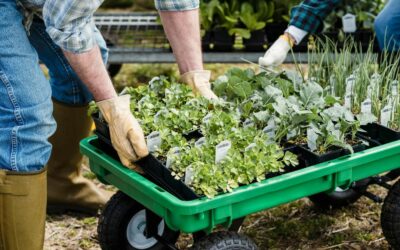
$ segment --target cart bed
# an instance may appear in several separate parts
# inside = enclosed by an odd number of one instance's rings
[[[88,156],[91,169],[103,183],[113,185],[164,219],[167,225],[173,230],[191,233],[202,230],[209,232],[217,225],[229,226],[234,220],[259,211],[267,209],[305,197],[322,192],[332,192],[338,187],[347,187],[354,182],[372,176],[396,169],[400,167],[400,140],[362,151],[357,153],[288,173],[235,189],[232,193],[221,194],[212,199],[205,197],[190,201],[184,201],[179,199],[139,174],[127,168],[96,146],[98,138],[94,136],[82,140],[80,145],[82,154]]]

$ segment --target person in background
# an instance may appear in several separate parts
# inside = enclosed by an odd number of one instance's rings
[[[103,1],[99,0],[75,1],[71,0],[0,0],[0,48],[0,232],[0,250],[38,250],[43,248],[46,201],[48,196],[48,207],[57,210],[71,209],[88,212],[94,212],[106,202],[110,195],[101,191],[81,175],[81,159],[78,142],[88,135],[91,127],[91,120],[86,114],[87,104],[94,99],[109,125],[112,142],[120,157],[121,162],[130,169],[135,169],[134,162],[148,154],[147,147],[142,130],[130,111],[130,96],[117,96],[106,70],[107,50],[104,40],[93,22],[93,14]],[[174,51],[181,75],[181,81],[190,86],[195,93],[210,98],[217,98],[210,88],[210,72],[203,70],[200,36],[198,5],[200,1],[155,0],[168,38]],[[39,60],[45,64],[49,70],[49,82],[45,77],[39,65]]]
[[[342,0],[305,0],[300,5],[293,8],[291,12],[291,18],[288,27],[280,37],[268,50],[263,57],[259,57],[259,64],[264,67],[277,66],[283,63],[288,53],[292,47],[298,44],[309,34],[321,32],[323,27],[323,21],[335,8]],[[384,8],[377,17],[374,24],[376,36],[381,50],[385,50],[392,52],[399,50],[400,46],[400,1],[394,0],[389,0]]]

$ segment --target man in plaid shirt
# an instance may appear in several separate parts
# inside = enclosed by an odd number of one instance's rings
[[[309,33],[317,33],[321,31],[323,27],[323,21],[335,8],[342,0],[305,0],[298,6],[293,8],[291,12],[291,19],[288,27],[283,34],[271,47],[264,56],[259,58],[259,65],[268,67],[280,65],[285,59],[287,54],[294,45],[299,44],[304,37]],[[385,7],[375,20],[375,32],[381,49],[385,49],[389,51],[397,51],[400,47],[400,1],[393,0],[389,0]]]
[[[134,162],[148,154],[147,147],[142,130],[130,111],[130,96],[117,96],[105,66],[107,51],[104,40],[93,22],[93,14],[100,5],[103,0],[0,0],[0,182],[0,250],[38,250],[43,248],[47,190],[49,194],[49,205],[93,212],[103,205],[109,196],[100,192],[94,185],[83,178],[80,172],[80,160],[78,142],[88,134],[91,124],[86,114],[87,103],[94,99],[110,127],[111,139],[124,165],[135,170]],[[209,85],[210,72],[203,70],[198,9],[199,0],[157,0],[156,4],[179,66],[182,81],[190,86],[195,93],[210,98],[216,98]],[[49,80],[47,80],[38,64],[40,59],[49,69]],[[55,120],[58,121],[58,128],[50,143],[48,139],[56,130]],[[49,159],[52,147],[54,151],[49,166],[44,168]],[[46,174],[48,169],[49,190],[46,186]]]

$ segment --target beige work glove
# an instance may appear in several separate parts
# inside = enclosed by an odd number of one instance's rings
[[[293,46],[294,42],[289,36],[286,32],[285,34],[280,36],[278,40],[276,40],[272,46],[268,49],[264,56],[259,58],[259,65],[265,67],[277,66],[283,63],[286,58],[288,53]]]
[[[203,96],[204,97],[208,99],[219,99],[211,89],[210,79],[211,77],[211,73],[210,71],[202,70],[197,70],[195,71],[191,71],[184,74],[180,76],[180,81],[186,84],[191,87],[194,94]]]
[[[103,115],[109,126],[110,131],[111,141],[118,154],[123,165],[138,172],[143,172],[140,168],[133,163],[149,154],[144,135],[141,127],[130,111],[130,95],[124,95],[118,97],[98,102],[97,105]]]

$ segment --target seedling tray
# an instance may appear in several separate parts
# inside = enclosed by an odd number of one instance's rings
[[[200,197],[190,188],[184,183],[180,180],[176,180],[172,175],[170,170],[166,168],[164,164],[155,157],[150,154],[147,156],[134,163],[140,166],[143,171],[148,179],[182,200],[191,200],[196,199]],[[98,114],[92,116],[95,122],[96,128],[95,133],[98,137],[98,141],[94,144],[115,159],[119,161],[118,155],[111,143],[108,125],[104,120],[100,118]],[[199,131],[195,130],[184,135],[189,139],[198,138],[202,136]]]
[[[361,137],[362,137],[368,141],[372,142],[374,144],[380,143],[381,144],[389,143],[398,140],[400,140],[400,132],[391,129],[387,127],[381,125],[377,123],[373,123],[365,125],[361,128],[367,132],[360,132]]]
[[[125,167],[117,160],[97,146],[99,140],[96,135],[81,141],[81,152],[89,158],[89,164],[91,169],[104,184],[111,184],[164,219],[167,226],[173,230],[191,233],[200,231],[211,232],[217,225],[230,226],[234,220],[259,211],[267,209],[305,197],[322,192],[332,192],[338,187],[345,187],[358,180],[396,169],[400,167],[400,141],[393,142],[369,149],[350,155],[342,156],[334,160],[311,166],[298,170],[235,189],[232,193],[221,194],[212,199],[203,197],[189,201],[182,200],[143,176]]]
[[[347,149],[336,148],[323,154],[318,154],[308,149],[306,145],[301,145],[297,147],[300,155],[300,158],[304,161],[306,166],[308,166],[330,161],[342,156],[349,155],[351,151],[345,150]],[[361,143],[354,145],[353,148],[354,152],[359,152],[366,149],[365,145]]]

